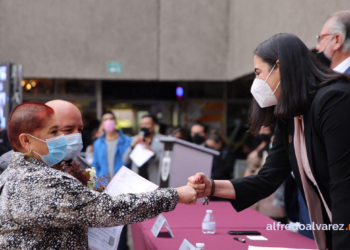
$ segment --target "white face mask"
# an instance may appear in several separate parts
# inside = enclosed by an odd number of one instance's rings
[[[65,137],[67,141],[67,154],[64,160],[71,160],[75,158],[81,151],[83,147],[82,140],[82,136],[80,133],[76,133],[74,134],[66,135]]]
[[[266,82],[272,73],[276,66],[275,64],[274,66],[267,77],[265,81],[255,78],[251,88],[251,92],[253,96],[261,108],[264,108],[276,105],[277,103],[277,99],[275,95],[274,95],[280,84],[280,81],[275,89],[274,92]]]

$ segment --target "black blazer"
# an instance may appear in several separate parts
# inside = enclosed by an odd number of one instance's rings
[[[332,224],[344,224],[344,232],[339,230],[326,231],[327,245],[328,249],[350,249],[350,231],[345,230],[350,225],[350,83],[342,83],[338,82],[322,88],[317,93],[308,112],[304,114],[305,136],[308,159],[314,176],[326,202],[332,213]],[[257,175],[239,179],[231,180],[236,192],[236,200],[230,201],[236,210],[240,211],[250,206],[273,193],[283,182],[291,171],[293,171],[298,186],[304,197],[304,193],[294,149],[294,119],[290,119],[284,123],[279,123],[275,131],[275,137],[272,148],[264,166]],[[330,223],[322,203],[323,211],[324,223]]]

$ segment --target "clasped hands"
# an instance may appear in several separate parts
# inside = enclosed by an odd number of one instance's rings
[[[186,186],[183,186],[176,189],[178,193],[179,199],[179,203],[181,203],[189,205],[195,205],[197,201],[198,198],[202,198],[210,195],[212,186],[211,180],[203,173],[197,173],[197,174],[188,178],[188,182]]]

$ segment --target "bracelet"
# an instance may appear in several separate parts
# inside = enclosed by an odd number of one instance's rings
[[[203,203],[203,205],[209,205],[209,202],[212,198],[215,192],[215,182],[212,178],[211,180],[211,185],[212,183],[211,191],[210,195],[205,197]]]

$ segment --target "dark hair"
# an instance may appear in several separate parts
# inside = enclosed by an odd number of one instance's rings
[[[196,122],[192,124],[191,128],[196,125],[201,126],[202,126],[204,130],[204,134],[205,132],[207,134],[209,129],[207,125],[201,121],[196,121]]]
[[[225,141],[218,131],[217,130],[213,130],[208,137],[207,140],[212,140],[216,143],[217,143],[221,142],[223,146],[226,146],[226,142]]]
[[[21,142],[20,144],[19,138],[20,134],[25,133],[32,134],[36,131],[41,129],[45,126],[49,119],[51,119],[54,114],[54,110],[50,107],[42,103],[32,102],[26,102],[19,105],[14,109],[10,115],[9,119],[8,128],[8,135],[11,146],[14,151],[19,151],[22,147]]]
[[[341,81],[350,82],[350,77],[344,74],[337,73],[321,64],[312,54],[303,42],[296,36],[291,34],[281,33],[270,38],[259,45],[254,52],[255,55],[260,57],[264,62],[268,63],[271,69],[275,65],[277,60],[279,60],[280,81],[280,88],[281,88],[277,105],[261,109],[257,102],[253,99],[250,111],[249,123],[250,127],[250,132],[256,135],[262,126],[269,126],[277,121],[280,121],[304,114],[309,108],[318,89],[334,82]]]
[[[102,117],[107,114],[111,114],[114,118],[115,120],[116,118],[116,117],[114,113],[112,111],[108,110],[104,112],[102,116]]]
[[[142,120],[144,118],[151,118],[154,124],[158,124],[158,120],[156,116],[149,114],[142,116]]]

